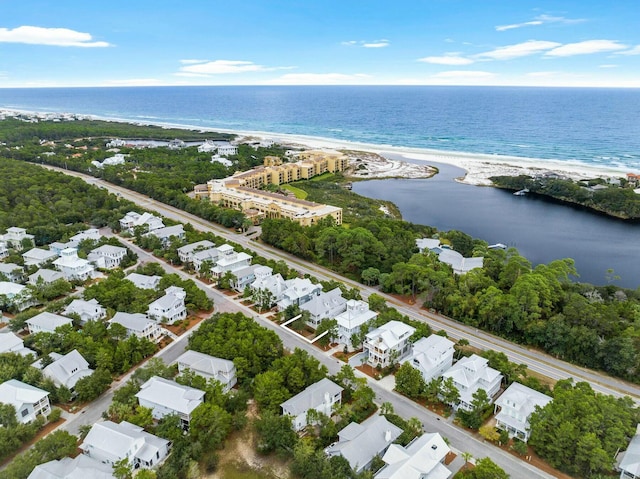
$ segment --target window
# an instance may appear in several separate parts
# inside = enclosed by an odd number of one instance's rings
[[[29,412],[28,409],[25,409],[21,411],[21,416],[23,417],[27,416]]]

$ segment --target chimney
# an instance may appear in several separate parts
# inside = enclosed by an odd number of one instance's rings
[[[391,440],[391,432],[389,429],[385,431],[385,433],[384,437],[386,442],[390,442]]]

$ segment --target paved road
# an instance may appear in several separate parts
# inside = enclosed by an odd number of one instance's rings
[[[266,258],[277,260],[283,260],[303,273],[311,274],[322,280],[332,279],[360,289],[365,300],[372,293],[379,294],[402,313],[414,319],[428,323],[433,329],[446,331],[449,337],[455,340],[466,338],[471,345],[483,349],[491,349],[505,353],[510,361],[527,365],[530,370],[556,380],[569,378],[589,382],[595,391],[616,396],[630,395],[636,402],[640,402],[640,387],[595,371],[570,364],[543,353],[520,346],[498,337],[461,324],[445,316],[426,311],[418,306],[409,306],[386,294],[343,277],[336,273],[325,268],[306,262],[286,253],[260,243],[247,236],[235,233],[185,212],[137,193],[84,174],[51,167],[47,167],[81,178],[89,183],[97,185],[169,218],[182,222],[189,222],[197,229],[211,232],[252,250]]]

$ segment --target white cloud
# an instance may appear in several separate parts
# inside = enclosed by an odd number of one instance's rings
[[[183,59],[179,61],[182,64],[189,65],[193,64],[204,63],[209,62],[209,60],[203,59]]]
[[[491,78],[495,76],[493,73],[485,71],[461,70],[456,71],[448,71],[440,72],[432,76],[432,78],[445,79],[458,79],[475,80],[486,79]]]
[[[291,73],[272,80],[268,83],[276,84],[297,85],[313,85],[342,84],[358,84],[370,79],[369,75],[363,74],[319,73]]]
[[[578,55],[600,53],[626,49],[628,47],[616,41],[608,40],[588,40],[586,41],[566,44],[555,48],[545,53],[545,56],[554,57],[564,57]]]
[[[525,75],[528,77],[540,78],[543,77],[550,77],[555,76],[559,73],[555,71],[539,71],[535,72],[530,72]]]
[[[545,24],[553,23],[572,24],[580,23],[586,21],[585,19],[571,19],[563,17],[552,16],[543,14],[538,16],[534,17],[534,20],[524,22],[505,25],[497,26],[495,28],[496,31],[504,31],[521,28],[529,26],[537,26]]]
[[[0,28],[0,42],[9,43],[18,43],[40,45],[72,47],[106,47],[111,46],[108,42],[100,41],[92,41],[91,34],[64,28],[47,28],[32,26],[22,26],[12,29]]]
[[[531,26],[540,25],[544,22],[537,20],[533,21],[532,21],[514,24],[498,26],[495,27],[496,31],[505,31],[513,29],[521,28],[527,26]]]
[[[500,47],[488,52],[481,53],[476,56],[479,58],[484,58],[496,60],[507,60],[531,55],[556,48],[561,46],[562,44],[556,42],[531,40],[522,43]]]
[[[616,54],[625,55],[640,55],[640,45],[636,45],[636,46],[628,50],[615,52]]]
[[[160,80],[152,78],[136,78],[132,79],[112,80],[107,80],[104,84],[111,86],[150,86],[161,85],[162,83]]]
[[[469,64],[474,63],[474,60],[462,57],[452,54],[446,54],[443,56],[431,56],[418,59],[417,61],[426,63],[435,64],[456,66],[465,65]]]
[[[603,69],[612,68],[616,68],[620,65],[614,64],[602,64],[598,66],[600,67],[598,68],[605,68]]]
[[[356,41],[354,40],[341,42],[342,45],[349,46],[357,46],[365,48],[383,48],[389,46],[390,43],[389,40],[383,39],[372,41]]]
[[[273,70],[273,68],[268,68],[249,61],[223,60],[216,60],[214,61],[207,61],[200,63],[191,62],[180,68],[180,73],[185,73],[205,75],[230,74],[263,71]]]
[[[368,43],[364,43],[361,45],[365,48],[383,48],[389,46],[389,41],[387,40],[378,40],[380,41],[376,41]]]

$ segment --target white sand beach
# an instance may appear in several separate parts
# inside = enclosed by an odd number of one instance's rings
[[[19,110],[1,109],[0,116],[12,115],[17,113],[42,119],[51,119],[52,116],[73,117],[77,120],[90,119],[202,131],[235,134],[240,141],[269,139],[286,147],[305,149],[329,149],[343,151],[353,158],[355,163],[359,160],[365,167],[351,170],[350,174],[355,177],[374,179],[395,177],[412,178],[423,178],[432,176],[437,171],[429,165],[446,164],[455,166],[465,170],[456,181],[473,185],[491,185],[490,177],[504,175],[514,176],[522,174],[531,175],[549,171],[574,179],[584,179],[597,177],[608,178],[623,178],[629,171],[625,169],[586,164],[578,162],[459,152],[371,144],[326,138],[256,131],[243,131],[214,128],[203,128],[192,125],[133,121],[120,118],[108,118],[92,115],[77,115],[66,113],[47,113]],[[413,160],[410,164],[402,159]]]

